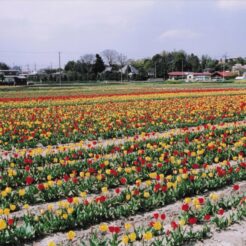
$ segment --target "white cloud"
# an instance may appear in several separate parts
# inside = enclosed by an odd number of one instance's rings
[[[162,33],[159,37],[161,39],[167,39],[165,38],[175,39],[179,38],[186,39],[188,38],[191,39],[199,37],[201,34],[198,33],[187,29],[171,29],[173,30],[168,30]]]
[[[246,0],[217,0],[217,6],[222,9],[233,10],[243,9],[246,8]]]

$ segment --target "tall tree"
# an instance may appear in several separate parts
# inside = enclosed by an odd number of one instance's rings
[[[178,51],[174,51],[172,52],[173,60],[172,64],[173,68],[173,71],[185,71],[187,66],[186,53],[182,50]]]
[[[106,63],[110,66],[111,66],[117,62],[118,55],[119,55],[117,51],[115,50],[107,49],[103,51],[102,54],[103,57]]]
[[[118,53],[117,60],[120,67],[121,75],[121,83],[123,80],[123,76],[122,69],[127,63],[127,56],[121,53],[119,55]]]
[[[187,55],[187,65],[188,71],[197,72],[199,72],[201,68],[200,65],[200,61],[198,57],[199,56],[197,56],[192,53],[191,55]]]
[[[159,54],[157,54],[152,57],[153,65],[154,65],[153,68],[156,79],[158,77],[162,77],[163,75],[162,59],[162,56]]]
[[[103,61],[103,60],[99,54],[96,54],[96,59],[94,64],[93,65],[93,71],[97,76],[98,78],[98,74],[104,71],[105,67],[105,65]]]
[[[92,73],[93,67],[94,61],[95,63],[96,56],[93,54],[87,54],[83,55],[80,59],[80,62],[84,65],[87,81],[89,77],[90,72],[91,73]]]
[[[95,55],[93,54],[86,54],[82,56],[81,55],[80,61],[89,65],[92,65],[95,61]]]
[[[10,69],[8,65],[2,62],[0,62],[0,70],[9,70]]]
[[[75,71],[76,69],[76,62],[74,61],[68,61],[64,68],[66,72],[67,71]]]

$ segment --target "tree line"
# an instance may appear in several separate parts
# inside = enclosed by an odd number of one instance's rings
[[[174,71],[180,71],[201,72],[205,71],[210,72],[226,70],[231,70],[234,65],[238,63],[244,65],[246,64],[246,58],[239,57],[235,59],[227,59],[224,57],[223,61],[218,59],[214,59],[207,55],[203,55],[200,57],[192,53],[190,54],[182,50],[168,52],[167,50],[157,54],[150,58],[145,58],[136,60],[128,59],[126,55],[111,49],[107,49],[99,54],[86,54],[82,56],[76,61],[72,60],[67,62],[64,67],[64,70],[62,74],[62,79],[69,81],[84,81],[107,80],[124,80],[128,79],[127,69],[123,74],[122,69],[125,65],[132,65],[138,70],[138,74],[133,75],[135,80],[144,80],[150,77],[168,79],[168,73]],[[59,71],[58,69],[45,69],[50,76],[47,80],[57,80],[57,76],[52,76],[53,73]],[[0,63],[0,69],[8,69],[9,67],[4,63]]]
[[[210,72],[227,70],[231,71],[232,67],[236,64],[241,63],[239,64],[246,65],[246,58],[241,57],[234,59],[228,59],[224,58],[224,60],[214,59],[207,55],[203,55],[200,57],[194,54],[193,53],[189,54],[182,50],[179,51],[174,51],[170,52],[164,51],[160,54],[156,54],[151,58],[140,59],[132,62],[132,63],[142,74],[146,73],[151,73],[151,75],[158,78],[162,78],[167,79],[169,72],[178,71],[201,72]]]
[[[80,59],[76,61],[70,61],[65,65],[64,70],[66,74],[68,80],[80,80],[84,81],[93,80],[118,80],[123,79],[122,76],[126,76],[120,70],[128,63],[127,56],[114,50],[107,49],[100,54],[86,54],[80,57]]]

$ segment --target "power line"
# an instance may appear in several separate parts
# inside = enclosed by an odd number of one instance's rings
[[[60,87],[61,85],[61,53],[59,50],[58,54],[59,64],[59,77]]]

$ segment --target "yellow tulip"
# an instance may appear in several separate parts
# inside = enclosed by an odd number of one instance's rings
[[[75,238],[76,234],[74,231],[70,230],[67,234],[68,241],[69,240],[73,240]]]
[[[104,223],[99,226],[99,230],[102,232],[104,232],[108,231],[108,227],[107,224]]]
[[[144,240],[148,241],[152,239],[153,235],[152,232],[149,231],[143,234],[143,236]]]
[[[0,231],[5,229],[7,226],[6,221],[2,219],[0,219]]]

